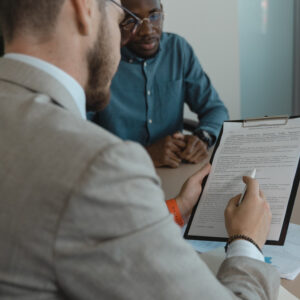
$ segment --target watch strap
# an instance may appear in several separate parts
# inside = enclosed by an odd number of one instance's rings
[[[199,140],[200,139],[207,144],[208,147],[210,147],[214,144],[214,140],[215,140],[213,136],[211,134],[204,130],[199,130],[195,132],[194,131],[194,135],[198,136]]]

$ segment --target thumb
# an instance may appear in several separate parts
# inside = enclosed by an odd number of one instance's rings
[[[244,201],[247,201],[248,198],[252,198],[251,199],[256,196],[259,195],[259,185],[257,181],[257,180],[250,178],[252,177],[244,176],[243,179],[244,183],[247,185],[247,189],[245,194]],[[252,197],[246,197],[247,195]]]
[[[204,178],[204,177],[208,175],[211,169],[211,165],[209,163],[207,164],[191,176],[194,180],[198,182],[202,182]]]
[[[173,134],[173,138],[177,139],[184,140],[184,136],[181,132],[177,132]]]

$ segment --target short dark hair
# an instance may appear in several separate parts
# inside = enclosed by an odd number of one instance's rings
[[[2,30],[3,35],[6,41],[12,40],[16,33],[21,29],[28,29],[39,32],[50,33],[54,27],[56,23],[58,15],[65,0],[0,0],[0,26]]]

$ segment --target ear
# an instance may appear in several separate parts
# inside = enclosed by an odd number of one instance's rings
[[[94,0],[71,0],[72,3],[74,8],[74,13],[75,11],[78,27],[78,29],[81,34],[86,36],[89,35],[92,30],[92,13],[93,9],[92,5]]]

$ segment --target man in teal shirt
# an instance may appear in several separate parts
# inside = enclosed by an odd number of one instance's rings
[[[121,24],[123,40],[130,40],[121,50],[121,62],[117,73],[112,83],[110,104],[101,112],[89,116],[91,120],[122,138],[139,142],[146,147],[156,167],[164,166],[177,167],[182,160],[193,163],[197,163],[207,156],[207,148],[214,144],[224,120],[228,119],[228,112],[201,66],[190,45],[180,36],[168,33],[162,33],[164,14],[160,0],[123,0],[122,4],[138,17],[139,22],[136,26],[135,16],[128,15]],[[191,110],[198,115],[199,123],[193,134],[187,136],[180,133],[183,128],[183,115],[184,103],[187,103]]]

